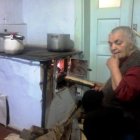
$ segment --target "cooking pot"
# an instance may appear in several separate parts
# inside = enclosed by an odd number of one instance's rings
[[[8,54],[16,54],[21,53],[24,49],[23,41],[24,37],[20,35],[11,35],[13,34],[5,36],[4,37],[4,52]]]
[[[49,33],[51,34],[47,34],[47,47],[48,51],[59,51],[57,52],[61,51],[59,52],[63,51],[61,52],[66,51],[72,51],[72,50],[74,46],[74,44],[72,40],[70,40],[70,34],[55,34]]]

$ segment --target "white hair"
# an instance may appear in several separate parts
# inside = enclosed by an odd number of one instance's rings
[[[119,26],[117,27],[113,29],[112,28],[111,34],[115,33],[116,32],[121,31],[125,34],[127,39],[128,39],[128,42],[132,44],[133,48],[133,49],[137,49],[136,37],[136,33],[132,30],[134,29],[132,29],[128,26]]]

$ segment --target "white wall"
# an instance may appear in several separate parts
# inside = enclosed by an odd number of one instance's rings
[[[0,56],[0,66],[0,94],[7,96],[8,99],[10,120],[9,126],[17,129],[21,130],[25,128],[28,129],[33,125],[41,126],[41,117],[42,113],[41,109],[42,101],[41,103],[42,97],[42,92],[39,85],[40,81],[40,66],[39,62],[24,60],[11,57],[4,57]]]
[[[74,0],[38,0],[40,1],[34,0],[23,0],[23,19],[26,24],[27,22],[27,40],[28,44],[41,45],[41,46],[45,45],[46,47],[47,43],[47,33],[67,33],[71,35],[71,39],[73,40],[74,36]]]
[[[22,12],[22,0],[0,0],[0,24],[19,24],[23,23]]]

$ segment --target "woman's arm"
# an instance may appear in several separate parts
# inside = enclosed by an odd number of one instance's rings
[[[140,95],[140,67],[132,67],[134,68],[130,68],[123,77],[116,89],[115,92],[116,97],[120,100],[125,101],[130,101],[134,99],[137,95]]]
[[[107,63],[108,69],[109,67],[111,77],[112,85],[113,90],[115,90],[119,84],[122,79],[122,75],[120,71],[119,64],[119,59],[117,57],[113,56],[112,56],[108,59]]]

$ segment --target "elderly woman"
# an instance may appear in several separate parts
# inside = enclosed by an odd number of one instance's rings
[[[92,89],[86,92],[83,97],[82,102],[83,108],[85,109],[86,115],[84,123],[84,132],[88,140],[123,140],[126,134],[132,134],[135,140],[140,140],[140,100],[140,52],[136,46],[136,35],[130,27],[124,26],[120,26],[113,29],[109,35],[108,41],[111,53],[112,53],[111,57],[107,61],[107,65],[110,72],[110,78],[105,85],[96,84],[96,86]]]

